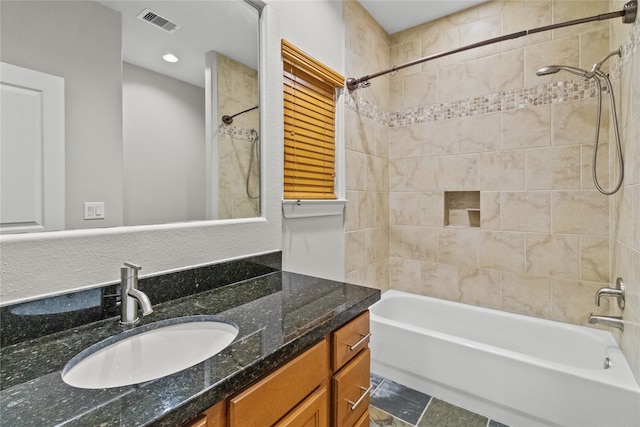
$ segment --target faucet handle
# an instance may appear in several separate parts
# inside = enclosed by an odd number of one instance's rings
[[[622,278],[617,278],[615,288],[607,287],[601,288],[596,292],[595,303],[598,306],[600,306],[600,300],[601,296],[615,297],[617,299],[617,303],[620,309],[624,309],[625,305],[625,286]]]
[[[124,261],[124,265],[133,269],[136,271],[138,271],[142,269],[142,267],[138,265]]]

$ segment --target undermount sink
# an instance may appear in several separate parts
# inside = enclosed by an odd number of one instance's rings
[[[224,349],[234,340],[238,333],[238,327],[213,316],[190,316],[161,321],[142,326],[123,332],[98,343],[84,350],[70,360],[62,371],[62,380],[73,387],[89,389],[101,389],[135,384],[163,377],[195,365],[211,357]]]

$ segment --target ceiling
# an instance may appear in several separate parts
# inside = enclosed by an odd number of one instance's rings
[[[361,5],[368,11],[385,30],[387,33],[392,34],[425,22],[439,18],[484,2],[485,0],[358,0]]]
[[[254,69],[258,66],[258,11],[244,1],[194,1],[176,0],[172,1],[160,0],[99,0],[102,4],[121,13],[123,32],[123,58],[126,62],[200,86],[204,87],[205,52],[216,51]],[[145,9],[149,9],[154,13],[178,24],[182,27],[173,33],[169,33],[136,17]],[[161,59],[162,55],[170,51],[181,59],[176,63],[167,63]]]
[[[123,29],[123,57],[125,61],[200,86],[204,86],[204,53],[212,49],[257,70],[258,50],[258,12],[244,1],[230,1],[98,0],[104,5],[121,13]],[[390,34],[418,25],[475,5],[488,0],[358,0],[381,25]],[[173,34],[169,34],[136,18],[139,13],[146,8],[183,26]],[[169,51],[180,57],[180,62],[171,64],[161,61],[161,55]]]

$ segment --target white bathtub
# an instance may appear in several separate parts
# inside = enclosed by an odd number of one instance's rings
[[[380,301],[371,307],[371,370],[375,373],[430,395],[515,427],[538,426],[584,427],[640,427],[640,390],[622,353],[609,332],[406,293],[392,290],[384,293]],[[604,368],[607,357],[611,366]]]

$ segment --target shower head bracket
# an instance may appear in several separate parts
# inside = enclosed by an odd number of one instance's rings
[[[622,17],[622,22],[626,24],[633,23],[635,22],[637,15],[637,0],[633,0],[626,3],[623,8],[624,14]]]

